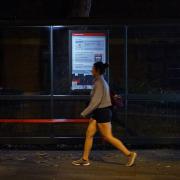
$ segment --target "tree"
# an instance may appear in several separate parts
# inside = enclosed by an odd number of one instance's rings
[[[89,17],[92,4],[92,0],[71,0],[72,5],[71,8],[71,12],[69,14],[70,17]]]

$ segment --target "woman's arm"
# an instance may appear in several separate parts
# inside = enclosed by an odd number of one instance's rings
[[[85,117],[86,116],[92,112],[92,111],[96,109],[101,102],[103,95],[104,91],[103,93],[103,85],[102,83],[98,81],[98,82],[95,83],[94,89],[94,93],[89,104],[87,108],[85,108],[85,109],[81,114],[81,116]]]

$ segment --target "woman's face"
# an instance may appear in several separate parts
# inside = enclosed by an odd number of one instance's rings
[[[100,74],[99,73],[95,67],[93,65],[92,70],[93,71],[91,71],[93,76],[96,77]]]

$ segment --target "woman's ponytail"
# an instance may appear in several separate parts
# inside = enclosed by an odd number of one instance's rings
[[[100,61],[95,63],[94,62],[94,66],[98,71],[99,69],[100,74],[104,74],[105,73],[105,69],[109,67],[109,64],[108,63],[104,63]]]
[[[104,67],[105,69],[109,67],[109,64],[108,63],[104,63]]]

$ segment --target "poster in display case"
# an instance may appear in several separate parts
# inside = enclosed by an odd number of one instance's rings
[[[70,31],[69,35],[70,37],[70,47],[69,49],[71,69],[70,76],[71,74],[71,90],[88,90],[92,89],[93,78],[91,73],[92,67],[95,62],[102,61],[103,63],[108,62],[108,34],[106,31],[102,32],[98,31],[87,31],[89,32],[83,31]],[[106,73],[105,76],[108,77],[108,73]]]

